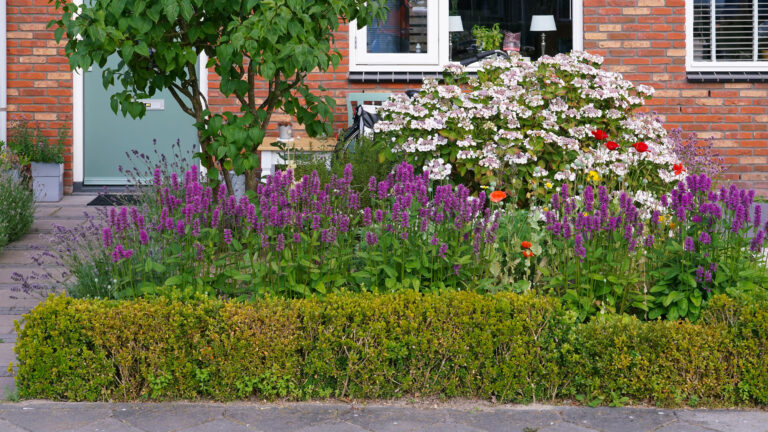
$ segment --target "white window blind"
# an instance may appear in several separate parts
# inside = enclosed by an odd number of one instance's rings
[[[768,0],[693,0],[692,41],[692,59],[695,64],[732,66],[735,70],[744,65],[765,65],[768,60]]]

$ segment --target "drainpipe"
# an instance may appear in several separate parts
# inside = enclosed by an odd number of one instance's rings
[[[6,0],[0,0],[0,140],[5,142],[7,138],[7,37],[6,14]]]

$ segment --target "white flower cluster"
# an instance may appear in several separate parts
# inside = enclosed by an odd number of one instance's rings
[[[600,69],[603,58],[584,52],[574,52],[551,57],[545,56],[533,63],[516,56],[510,59],[493,58],[484,60],[478,75],[462,88],[449,80],[467,76],[464,68],[457,64],[448,64],[445,85],[429,79],[425,81],[419,94],[410,99],[403,95],[384,103],[380,112],[382,119],[375,127],[376,132],[392,134],[396,151],[415,155],[417,160],[425,160],[432,179],[444,179],[454,172],[474,171],[483,168],[511,178],[491,178],[497,185],[517,181],[523,184],[531,180],[557,184],[575,179],[592,171],[604,176],[626,177],[639,170],[663,184],[681,179],[673,171],[673,165],[679,162],[665,138],[666,133],[660,120],[651,115],[633,113],[654,92],[650,86],[635,86],[620,74]],[[598,129],[613,132],[607,139],[599,140],[592,135]],[[632,144],[643,142],[648,148],[639,152]],[[606,141],[616,141],[618,148],[608,149]],[[460,164],[463,170],[453,170],[452,164]]]

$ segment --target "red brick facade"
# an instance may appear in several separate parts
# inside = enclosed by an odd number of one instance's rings
[[[584,0],[584,50],[606,56],[606,67],[619,72],[636,83],[646,83],[656,88],[656,95],[647,108],[660,114],[669,128],[682,127],[685,131],[696,132],[702,137],[714,137],[730,168],[726,177],[768,192],[768,84],[741,83],[719,84],[689,83],[685,75],[685,0]],[[61,47],[53,41],[53,33],[45,27],[55,13],[47,0],[8,0],[8,102],[9,119],[26,118],[40,123],[50,136],[54,136],[59,128],[72,129],[72,77]],[[338,104],[334,120],[334,131],[346,126],[346,94],[350,92],[371,91],[400,91],[418,86],[414,84],[352,84],[347,80],[349,39],[347,25],[342,25],[336,35],[336,44],[344,57],[339,69],[330,72],[310,74],[309,80],[312,85],[323,85]],[[215,73],[209,72],[209,101],[213,111],[237,110],[237,104],[222,97],[218,90],[218,79]],[[72,159],[70,138],[65,167],[65,184],[69,192],[72,187]],[[286,117],[277,115],[273,124]],[[293,127],[301,135],[298,124]]]
[[[668,128],[680,127],[684,130],[698,133],[700,137],[714,137],[726,163],[731,165],[726,175],[729,180],[741,180],[742,185],[768,192],[768,84],[744,83],[691,83],[686,81],[685,52],[685,0],[584,0],[584,50],[602,55],[608,68],[623,73],[627,79],[656,87],[656,93],[648,108],[660,114]]]
[[[55,9],[45,0],[7,0],[7,73],[8,115],[9,123],[21,119],[29,120],[40,126],[46,136],[56,137],[59,129],[65,129],[70,131],[66,144],[64,180],[66,194],[72,191],[72,153],[71,149],[72,113],[72,76],[62,45],[55,42],[52,30],[47,29],[48,22],[56,17]]]

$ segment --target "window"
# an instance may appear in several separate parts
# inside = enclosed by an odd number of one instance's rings
[[[687,66],[689,70],[741,71],[758,70],[768,70],[768,0],[688,0],[686,26]]]
[[[497,24],[502,34],[511,33],[518,38],[521,54],[535,59],[541,55],[540,32],[530,32],[531,16],[536,15],[554,15],[556,31],[546,32],[546,54],[553,55],[559,52],[569,52],[574,46],[574,11],[574,2],[581,8],[581,0],[387,0],[388,15],[384,21],[376,22],[360,30],[352,23],[350,27],[350,71],[403,71],[426,72],[439,71],[450,61],[458,61],[471,56],[480,51],[472,30],[476,26],[491,28]],[[463,29],[456,32],[457,16]]]

